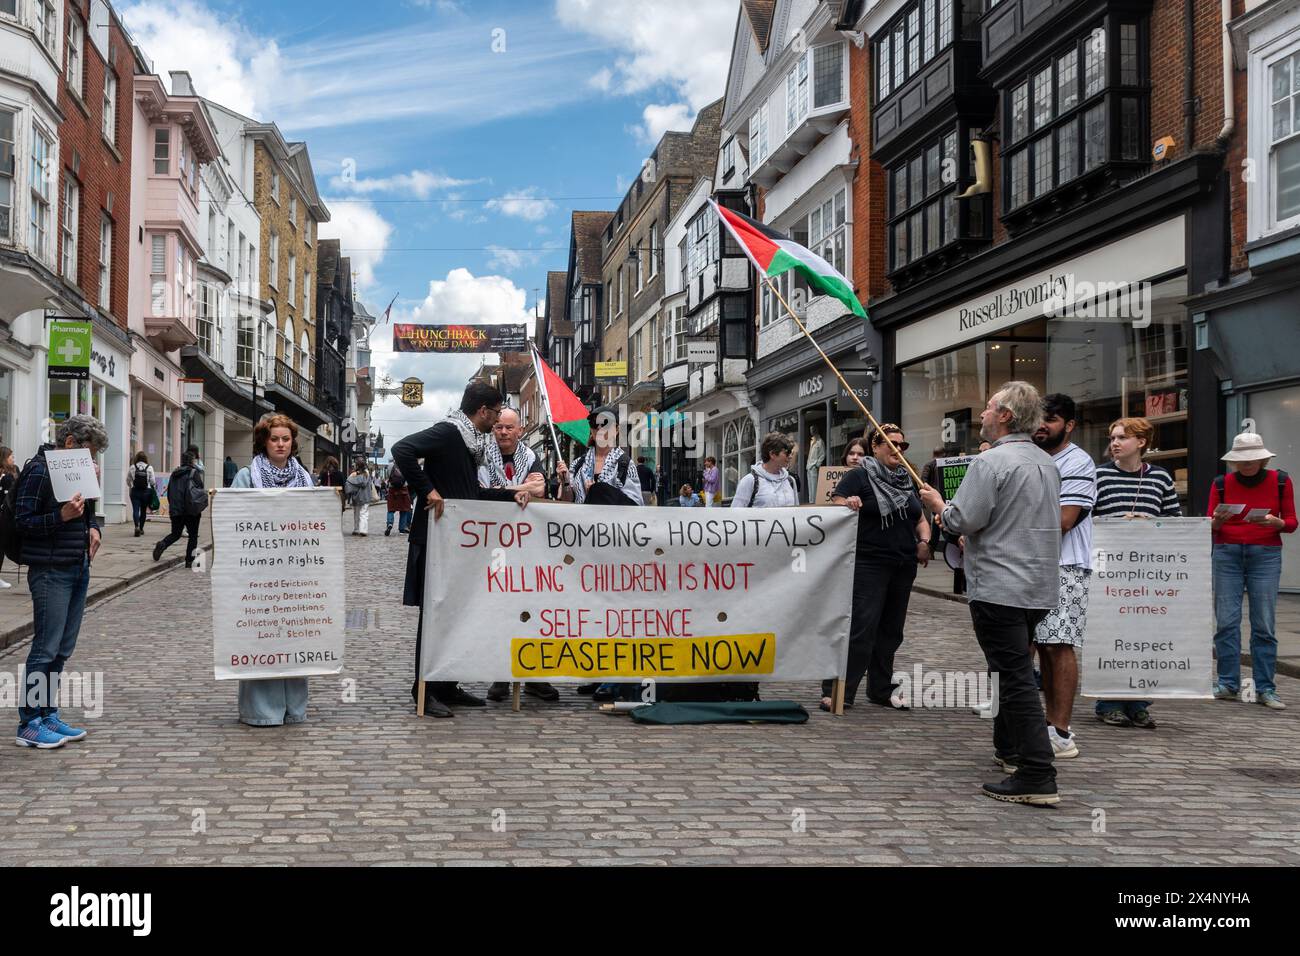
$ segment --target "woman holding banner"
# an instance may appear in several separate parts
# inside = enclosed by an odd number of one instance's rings
[[[851,707],[864,675],[867,680],[867,700],[880,706],[908,709],[904,704],[891,699],[896,686],[892,682],[895,653],[901,644],[910,595],[918,564],[926,565],[930,558],[931,527],[901,454],[910,447],[898,425],[883,424],[870,436],[871,456],[842,479],[833,492],[832,501],[858,512],[858,528],[844,706]],[[823,681],[822,710],[831,711],[833,681]],[[887,433],[894,447],[884,439]]]
[[[283,489],[315,486],[311,475],[296,459],[298,426],[284,414],[265,415],[255,427],[252,462],[237,473],[231,488]],[[239,720],[252,726],[275,726],[303,722],[306,718],[308,692],[307,677],[243,680],[239,682]]]
[[[1109,450],[1112,460],[1096,469],[1097,497],[1093,512],[1094,518],[1113,517],[1133,518],[1178,517],[1181,513],[1176,487],[1170,473],[1161,466],[1142,462],[1142,457],[1154,434],[1154,428],[1146,418],[1123,418],[1111,423],[1109,434]],[[1153,730],[1157,726],[1149,711],[1150,701],[1098,700],[1095,709],[1097,718],[1108,725],[1123,727],[1133,726]]]

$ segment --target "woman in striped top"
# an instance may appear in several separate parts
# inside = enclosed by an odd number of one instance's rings
[[[1142,456],[1154,433],[1153,426],[1144,418],[1121,418],[1110,425],[1109,450],[1112,460],[1097,467],[1097,497],[1093,517],[1134,517],[1147,518],[1167,516],[1178,517],[1181,512],[1175,485],[1168,471],[1157,465],[1142,462]],[[1156,724],[1149,712],[1149,701],[1103,700],[1096,704],[1097,719],[1114,726],[1133,726],[1154,730]]]

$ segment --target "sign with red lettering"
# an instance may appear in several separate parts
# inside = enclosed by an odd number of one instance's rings
[[[527,330],[525,324],[421,325],[404,323],[393,323],[393,352],[474,353],[527,352]]]
[[[230,488],[216,491],[211,505],[214,550],[211,565],[215,676],[217,680],[296,677],[340,673],[344,660],[344,576],[342,522],[335,488],[246,489]]]
[[[615,506],[590,508],[533,502],[526,508],[495,502],[448,501],[442,518],[431,526],[427,556],[421,674],[424,680],[585,682],[636,679],[675,681],[746,680],[814,680],[845,675],[857,516],[846,508],[664,509]]]

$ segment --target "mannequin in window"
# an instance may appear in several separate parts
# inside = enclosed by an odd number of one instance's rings
[[[807,500],[810,504],[815,501],[817,475],[819,468],[824,465],[826,456],[825,447],[816,426],[810,426],[809,430],[810,438],[806,469],[807,483],[806,488]]]

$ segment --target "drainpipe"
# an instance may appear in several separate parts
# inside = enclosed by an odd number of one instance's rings
[[[1184,21],[1184,144],[1187,151],[1193,150],[1195,146],[1195,119],[1196,107],[1195,84],[1195,0],[1185,0]]]
[[[1233,84],[1233,57],[1229,23],[1231,16],[1231,0],[1221,0],[1222,42],[1222,61],[1224,92],[1224,124],[1215,142],[1221,148],[1225,148],[1235,128],[1235,110]]]

